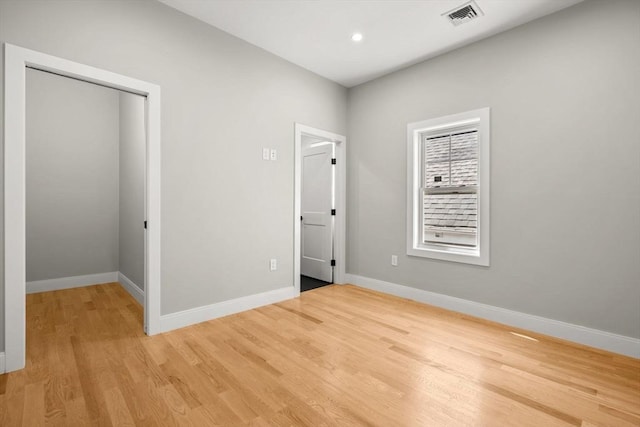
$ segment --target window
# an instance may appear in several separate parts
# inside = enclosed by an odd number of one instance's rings
[[[411,255],[488,266],[489,262],[489,128],[490,112],[488,108],[464,113],[408,124],[408,162],[407,253]]]

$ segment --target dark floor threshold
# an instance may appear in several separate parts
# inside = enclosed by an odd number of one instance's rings
[[[332,284],[331,282],[327,282],[313,278],[307,276],[301,275],[300,287],[300,291],[302,292],[318,288]]]

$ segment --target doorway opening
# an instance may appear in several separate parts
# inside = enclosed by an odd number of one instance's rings
[[[345,235],[346,201],[345,196],[346,146],[346,138],[340,135],[296,123],[295,129],[296,155],[296,211],[294,281],[297,290],[302,292],[335,283],[343,283],[345,272]]]
[[[26,357],[26,186],[25,178],[26,148],[26,82],[27,68],[43,71],[146,97],[144,109],[145,123],[144,179],[145,195],[144,268],[144,330],[149,336],[159,331],[160,311],[160,88],[156,85],[71,61],[4,43],[4,86],[5,90],[4,105],[4,178],[5,182],[4,201],[4,263],[5,371],[9,372],[24,368]]]
[[[301,292],[324,286],[333,283],[333,271],[335,263],[334,255],[335,205],[335,142],[308,135],[302,135],[302,145],[301,222]]]
[[[25,146],[26,242],[26,290],[28,294],[117,282],[140,304],[144,305],[145,144],[145,97],[34,69],[26,68],[26,142]],[[142,331],[141,311],[136,311],[136,317]]]

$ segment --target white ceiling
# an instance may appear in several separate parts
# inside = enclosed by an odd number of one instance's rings
[[[287,60],[348,87],[356,85],[492,35],[575,4],[583,0],[475,0],[485,15],[455,28],[442,14],[467,2],[467,0],[258,0],[159,0],[170,6],[247,41]],[[359,44],[351,41],[353,32],[361,32],[365,37]]]

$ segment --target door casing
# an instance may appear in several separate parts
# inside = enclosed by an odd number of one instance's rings
[[[4,257],[5,371],[9,372],[24,368],[26,360],[26,242],[25,234],[26,226],[25,206],[26,196],[25,176],[26,112],[26,68],[32,68],[140,95],[146,96],[146,149],[145,198],[147,227],[145,235],[145,296],[144,313],[145,331],[149,336],[158,333],[160,328],[160,216],[160,86],[150,83],[10,44],[4,43],[4,52]]]
[[[297,296],[300,292],[300,267],[301,245],[301,226],[300,217],[301,213],[302,167],[302,136],[318,137],[335,143],[336,168],[335,173],[335,207],[336,211],[334,237],[334,258],[336,262],[333,280],[335,284],[344,284],[346,273],[346,164],[346,145],[347,141],[345,136],[298,123],[295,123],[294,128],[294,237],[294,285]]]

